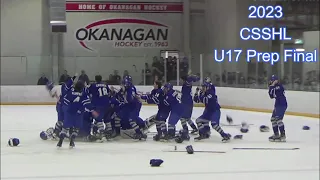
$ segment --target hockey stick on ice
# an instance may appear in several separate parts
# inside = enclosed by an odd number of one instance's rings
[[[196,153],[225,153],[227,152],[221,151],[193,151]],[[170,150],[168,151],[162,151],[165,152],[182,152],[186,153],[188,151],[174,150]]]

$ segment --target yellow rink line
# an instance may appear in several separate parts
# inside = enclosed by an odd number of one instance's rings
[[[258,112],[265,113],[269,113],[273,112],[271,110],[255,108],[250,108],[234,106],[222,106],[223,109],[239,110],[244,111]],[[22,105],[20,106],[27,105],[25,106],[34,105],[54,105],[57,103],[53,102],[33,102],[23,103],[19,102],[15,103],[16,102],[12,102],[8,103],[1,103],[0,105]],[[320,114],[303,113],[295,112],[291,112],[287,111],[286,114],[287,115],[300,116],[306,117],[315,118],[319,120],[320,116]],[[194,104],[195,107],[204,107],[204,105],[202,104]],[[154,106],[154,105],[143,103],[143,105]]]

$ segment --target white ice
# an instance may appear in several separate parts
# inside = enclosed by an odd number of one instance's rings
[[[16,180],[20,179],[29,180],[65,180],[69,179],[88,180],[157,180],[170,179],[192,180],[199,179],[222,180],[258,180],[299,180],[303,179],[310,180],[319,180],[319,120],[302,117],[286,116],[284,121],[287,129],[287,143],[272,143],[267,141],[271,133],[259,133],[259,125],[270,125],[270,114],[228,110],[222,110],[221,123],[226,123],[226,114],[232,116],[236,125],[244,121],[251,124],[249,133],[244,134],[243,140],[233,140],[227,144],[221,143],[218,134],[213,132],[210,140],[203,142],[186,142],[181,144],[153,142],[150,134],[146,142],[133,142],[129,140],[101,143],[86,143],[76,142],[76,149],[70,150],[66,147],[56,150],[56,142],[50,141],[44,141],[39,138],[39,132],[54,125],[56,118],[55,106],[1,106],[1,180]],[[195,150],[220,151],[226,151],[226,154],[202,153],[197,153],[190,155],[184,152],[162,152],[166,150],[174,150],[174,145],[177,145],[178,150],[184,150],[186,145],[192,145]],[[300,148],[300,150],[267,151],[263,150],[231,150],[237,147],[249,147]],[[146,118],[156,113],[156,107],[146,106],[142,108],[141,117]],[[18,137],[21,142],[20,147],[7,147],[8,138]],[[159,158],[165,161],[160,167],[149,167],[149,159]],[[238,127],[226,127],[222,128],[233,135],[240,134]],[[202,113],[203,108],[194,108],[194,119]],[[304,124],[312,128],[308,131],[301,130]],[[155,132],[155,128],[150,131]]]

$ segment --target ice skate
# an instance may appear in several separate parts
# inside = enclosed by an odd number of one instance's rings
[[[73,149],[75,146],[74,139],[72,138],[71,137],[69,145],[69,149]]]
[[[198,137],[194,138],[194,141],[200,141],[206,139],[207,139],[211,136],[208,134],[200,134]]]
[[[231,137],[231,135],[229,134],[225,134],[223,137],[222,142],[225,143],[229,142]]]
[[[133,139],[141,141],[145,141],[147,139],[147,135],[142,133],[136,133],[135,135],[134,133]]]
[[[198,133],[198,129],[194,129],[190,132],[190,134],[197,135],[198,135],[199,131]]]
[[[280,141],[282,142],[286,142],[286,135],[284,133],[280,135]]]
[[[57,144],[57,148],[58,148],[62,147],[63,141],[65,139],[61,138],[60,138]]]
[[[270,136],[269,139],[270,142],[280,142],[280,140],[281,140],[279,135],[273,134],[275,135]]]
[[[153,140],[156,141],[160,141],[161,135],[159,134],[155,134],[157,135],[153,136]]]
[[[171,141],[175,139],[175,136],[169,134],[165,134],[167,135],[162,136],[160,140],[160,141],[164,142]]]

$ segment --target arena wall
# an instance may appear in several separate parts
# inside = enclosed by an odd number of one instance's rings
[[[271,112],[273,108],[274,101],[270,99],[265,89],[247,89],[237,88],[217,87],[217,94],[219,97],[219,102],[222,107],[226,109],[242,110],[246,111],[265,112]],[[1,86],[1,105],[55,105],[55,99],[51,98],[49,94],[44,86]],[[288,115],[311,117],[319,119],[319,92],[286,91],[286,96],[288,100]],[[140,92],[150,92],[153,87],[151,86],[137,86],[137,90]],[[200,107],[204,106],[201,104],[195,104],[195,106]],[[177,89],[181,89],[179,86]]]

